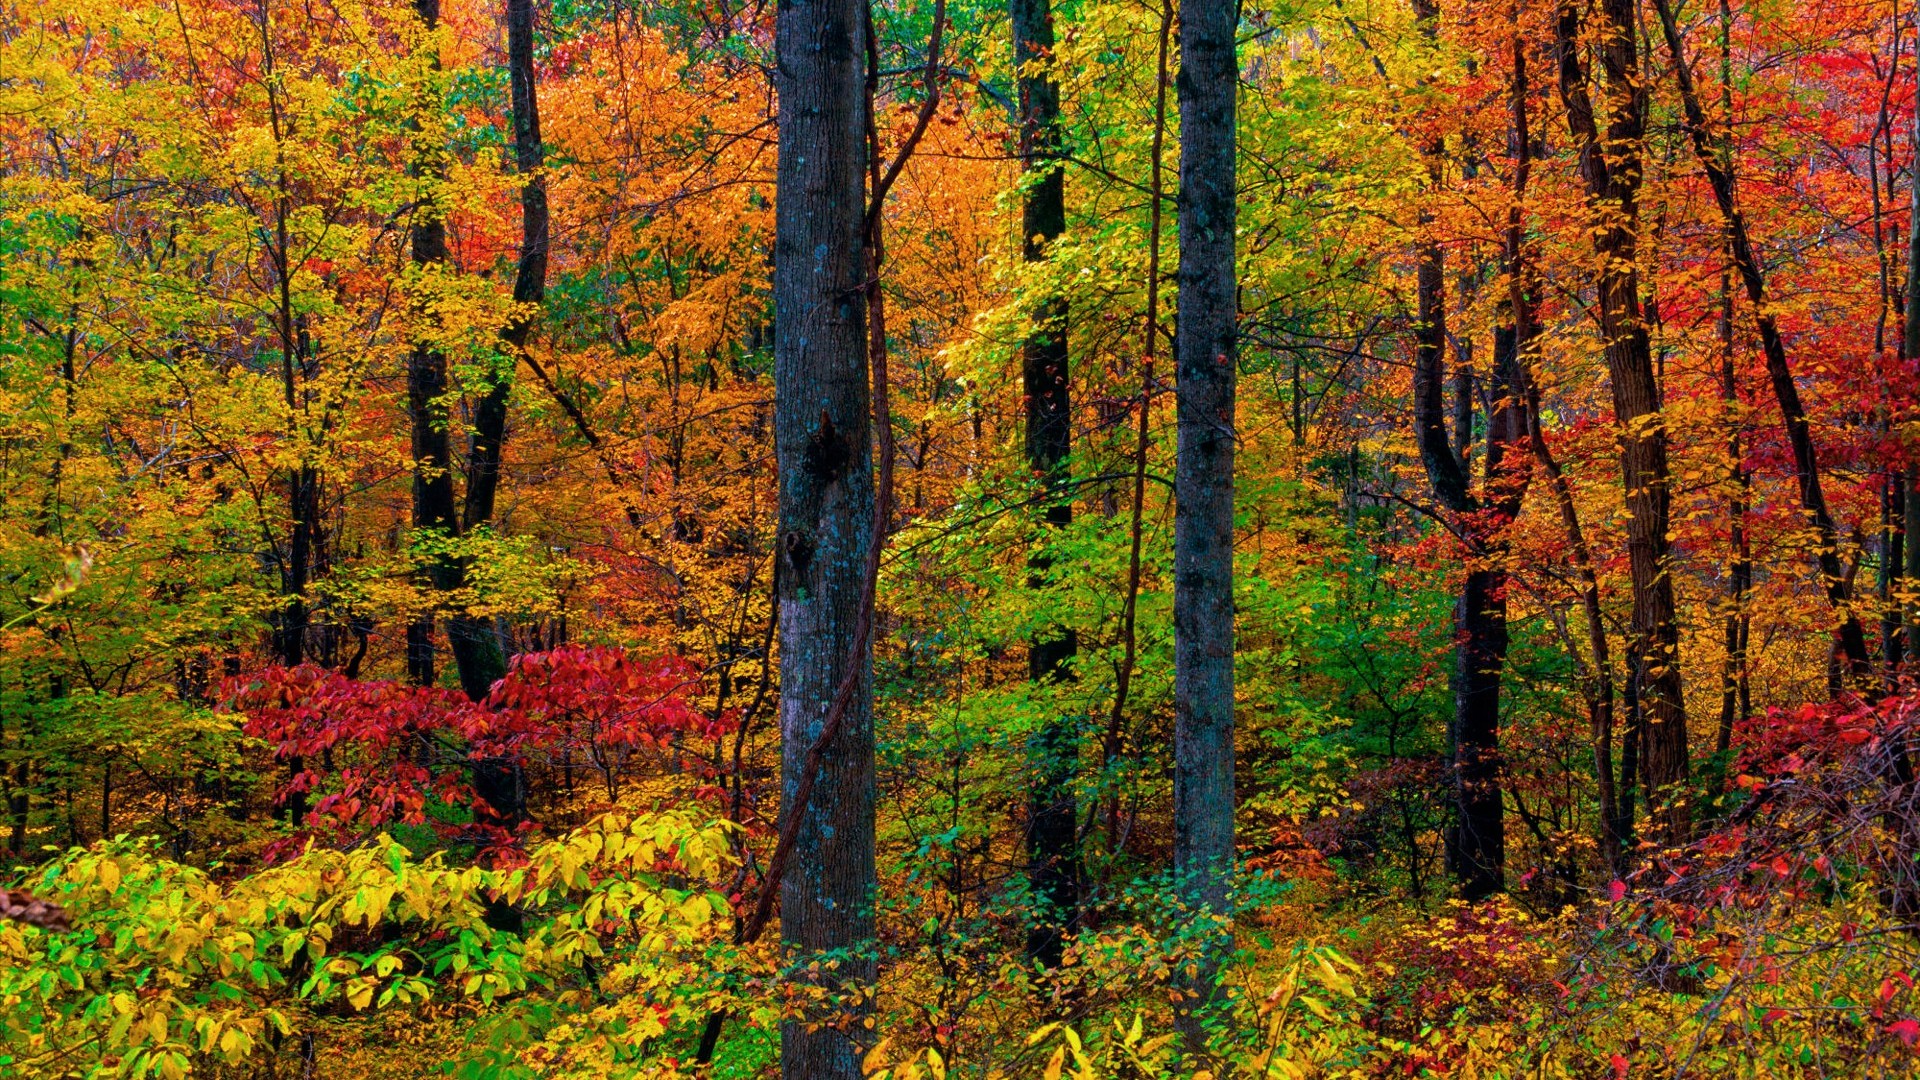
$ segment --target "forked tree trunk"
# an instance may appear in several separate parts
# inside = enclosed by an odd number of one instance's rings
[[[518,362],[533,362],[527,348],[545,293],[550,229],[534,63],[532,0],[507,0],[508,60],[515,169],[521,178],[521,241],[517,259],[513,293],[516,311],[499,333],[505,361],[495,372],[475,408],[474,429],[468,447],[467,486],[460,524],[463,533],[493,524],[507,425],[507,407]],[[479,701],[505,673],[506,655],[490,621],[461,612],[450,618],[448,636],[464,692]],[[464,582],[466,565],[458,566]]]
[[[1236,345],[1236,38],[1238,5],[1232,0],[1191,0],[1181,9],[1178,89],[1181,123],[1179,230],[1179,302],[1176,335],[1177,444],[1174,572],[1175,692],[1175,869],[1178,886],[1189,907],[1226,918],[1234,859],[1234,641],[1233,580]],[[1199,1050],[1202,1034],[1196,1016],[1216,995],[1218,965],[1231,939],[1229,931],[1206,943],[1203,959],[1180,977],[1184,996],[1179,1015],[1190,1049]]]
[[[1589,201],[1595,259],[1594,283],[1617,424],[1626,508],[1632,607],[1628,662],[1639,719],[1627,738],[1635,741],[1657,833],[1671,843],[1686,839],[1691,819],[1681,796],[1689,775],[1689,753],[1669,552],[1670,496],[1667,438],[1660,416],[1662,400],[1641,305],[1638,273],[1639,195],[1643,175],[1647,92],[1640,68],[1633,0],[1599,0],[1594,46],[1602,58],[1604,114],[1597,115],[1590,97],[1584,3],[1562,0],[1557,17],[1559,84]]]
[[[870,986],[875,975],[873,742],[869,636],[861,622],[874,509],[865,302],[868,259],[864,247],[865,15],[856,0],[794,0],[779,7],[777,27],[778,155],[773,289],[778,328],[775,349],[775,437],[779,471],[780,707],[782,738],[782,814],[801,816],[780,890],[782,939],[798,965],[830,951],[853,953],[824,977],[833,989]],[[857,1080],[862,1051],[831,1015],[782,1023],[782,1071],[787,1080]],[[830,742],[820,738],[839,686],[849,676],[851,692]],[[809,773],[810,798],[796,798]]]

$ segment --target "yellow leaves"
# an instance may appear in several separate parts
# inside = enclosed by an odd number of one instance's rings
[[[1336,970],[1329,961],[1329,957],[1337,958],[1350,967],[1357,973],[1360,969],[1345,957],[1330,949],[1324,949],[1317,952],[1314,957],[1317,970],[1316,977],[1321,984],[1349,998],[1357,998],[1357,992],[1352,979]]]

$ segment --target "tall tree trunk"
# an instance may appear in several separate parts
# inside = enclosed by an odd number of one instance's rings
[[[518,362],[534,363],[527,346],[544,300],[550,238],[550,225],[533,54],[533,0],[507,0],[508,57],[515,167],[522,180],[520,196],[522,225],[513,292],[516,309],[499,334],[507,364],[494,373],[477,405],[468,450],[467,484],[460,525],[463,533],[493,524],[514,369]],[[461,612],[450,618],[448,637],[464,692],[475,701],[487,696],[493,684],[505,674],[506,655],[490,621]],[[464,581],[466,565],[456,567]]]
[[[1841,619],[1836,645],[1855,683],[1872,680],[1872,659],[1866,645],[1862,624],[1852,605],[1850,579],[1843,566],[1836,528],[1823,491],[1816,449],[1807,416],[1785,350],[1784,341],[1766,298],[1764,278],[1742,214],[1735,205],[1733,176],[1717,157],[1669,0],[1654,0],[1681,94],[1690,139],[1712,189],[1728,234],[1734,266],[1743,283],[1762,342],[1762,349],[1793,457],[1802,507],[1816,533],[1816,564],[1829,602]]]
[[[1752,584],[1753,566],[1746,521],[1750,498],[1750,475],[1744,466],[1735,343],[1733,290],[1730,265],[1722,270],[1720,285],[1721,305],[1718,328],[1721,350],[1721,390],[1729,413],[1728,462],[1733,489],[1728,506],[1730,537],[1729,608],[1723,621],[1723,662],[1721,716],[1715,744],[1715,755],[1725,761],[1730,751],[1735,722],[1751,714],[1748,654],[1751,626],[1748,604]],[[1720,0],[1718,14],[1723,114],[1730,122],[1733,114],[1731,45],[1733,14],[1730,0]],[[1723,168],[1732,171],[1731,145],[1723,142],[1720,151]]]
[[[407,360],[412,462],[412,526],[416,533],[451,539],[458,534],[447,402],[450,386],[446,357],[425,331],[420,330]],[[448,251],[443,213],[434,187],[443,180],[445,150],[415,119],[411,172],[421,187],[410,228],[410,253],[419,297],[414,300],[417,317],[428,318],[428,302],[445,268]],[[432,615],[428,613],[416,617],[407,630],[407,668],[410,681],[429,686],[436,678]],[[429,561],[425,575],[434,591],[449,591],[457,586],[457,568],[450,559],[436,556]],[[440,0],[413,0],[414,11],[428,34],[437,30]],[[423,111],[438,107],[423,94],[415,107]]]
[[[799,965],[828,952],[851,951],[852,957],[822,977],[839,987],[870,986],[875,976],[873,893],[875,886],[870,620],[863,618],[874,509],[865,301],[868,260],[865,248],[865,14],[856,0],[794,0],[780,7],[777,25],[778,151],[774,271],[776,449],[780,478],[780,635],[783,814],[798,822],[791,849],[792,864],[779,881],[782,939]],[[782,1024],[782,1071],[787,1080],[857,1080],[862,1054],[845,1027],[818,1017]],[[834,701],[844,680],[850,689],[844,704]]]
[[[1472,562],[1456,602],[1453,621],[1455,660],[1451,678],[1454,706],[1448,727],[1453,820],[1447,832],[1447,860],[1466,900],[1480,900],[1504,888],[1504,821],[1499,752],[1499,705],[1508,638],[1505,592],[1506,522],[1518,511],[1526,470],[1513,471],[1507,455],[1527,435],[1525,386],[1520,349],[1532,340],[1532,302],[1522,238],[1521,202],[1527,180],[1524,92],[1525,68],[1517,67],[1513,117],[1521,146],[1505,243],[1510,292],[1501,309],[1512,321],[1497,328],[1491,367],[1485,374],[1488,402],[1483,496],[1474,495],[1470,475],[1470,424],[1462,431],[1462,412],[1470,421],[1473,379],[1455,376],[1453,408],[1447,408],[1445,358],[1448,339],[1444,250],[1431,234],[1432,208],[1422,205],[1417,257],[1413,420],[1417,447],[1438,508],[1466,538]],[[1437,193],[1444,179],[1444,147],[1437,139],[1422,146],[1430,191]],[[1429,0],[1415,0],[1421,35],[1430,43],[1438,38],[1439,6]]]
[[[1077,840],[1078,807],[1075,786],[1079,748],[1078,725],[1073,717],[1049,714],[1031,738],[1028,752],[1031,777],[1026,838],[1030,886],[1038,906],[1027,944],[1028,959],[1050,969],[1060,965],[1065,938],[1076,930],[1079,918],[1080,862]],[[1064,176],[1060,163],[1059,92],[1051,73],[1028,65],[1050,65],[1055,41],[1050,0],[1009,0],[1017,78],[1022,166],[1030,173],[1022,214],[1025,261],[1044,263],[1048,245],[1065,231]],[[1046,522],[1057,529],[1072,522],[1072,497],[1062,487],[1067,477],[1072,430],[1066,300],[1053,295],[1033,311],[1034,332],[1023,344],[1022,360],[1025,407],[1025,453],[1028,465],[1054,491],[1045,508]],[[1029,645],[1029,676],[1041,693],[1069,677],[1078,642],[1073,629],[1052,627],[1037,633]],[[1030,588],[1043,588],[1051,561],[1038,555],[1030,563]]]
[[[1719,323],[1722,350],[1721,367],[1721,391],[1729,410],[1730,426],[1727,443],[1728,466],[1733,486],[1728,507],[1730,525],[1728,607],[1722,623],[1723,658],[1721,709],[1714,752],[1723,758],[1730,750],[1735,724],[1749,712],[1748,646],[1752,619],[1748,607],[1754,569],[1746,524],[1749,499],[1749,474],[1745,468],[1738,419],[1740,406],[1733,334],[1733,298],[1730,274],[1722,272],[1722,308]]]
[[[1192,909],[1226,920],[1234,852],[1234,631],[1233,588],[1236,341],[1236,38],[1238,5],[1232,0],[1190,0],[1181,10],[1179,37],[1181,64],[1177,84],[1181,121],[1179,229],[1179,303],[1176,333],[1177,450],[1174,570],[1175,696],[1175,871],[1180,892]],[[1228,926],[1206,943],[1203,957],[1182,980],[1181,1026],[1191,1049],[1199,1050],[1203,1037],[1198,1012],[1215,998],[1218,965],[1232,936]]]
[[[1623,486],[1625,494],[1632,603],[1629,661],[1640,730],[1630,732],[1654,810],[1653,823],[1662,839],[1678,843],[1690,833],[1690,816],[1681,796],[1689,774],[1688,742],[1669,551],[1670,497],[1667,439],[1661,416],[1662,400],[1640,302],[1637,259],[1647,91],[1640,73],[1633,0],[1599,0],[1597,46],[1604,70],[1605,136],[1603,140],[1588,89],[1589,73],[1584,54],[1584,5],[1578,0],[1561,0],[1557,21],[1559,84],[1589,201],[1596,262],[1594,282],[1619,434]]]

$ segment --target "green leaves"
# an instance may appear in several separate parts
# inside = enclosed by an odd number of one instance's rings
[[[7,1010],[0,1050],[24,1061],[91,1039],[103,1042],[120,1075],[183,1074],[205,1059],[241,1063],[256,1052],[270,1027],[283,1033],[311,1026],[317,1016],[341,1006],[357,1014],[463,996],[485,1003],[577,980],[584,964],[612,959],[620,980],[631,987],[685,984],[707,954],[699,947],[727,904],[705,888],[664,888],[653,871],[668,864],[693,883],[718,876],[730,854],[725,830],[682,813],[607,815],[528,852],[527,865],[509,870],[448,867],[438,854],[421,860],[383,836],[349,853],[315,847],[287,864],[224,881],[161,858],[152,842],[120,840],[68,853],[38,872],[33,887],[69,908],[74,929],[54,934],[0,922],[0,1000],[32,1004]],[[529,909],[525,935],[499,934],[485,923],[486,900],[502,896]],[[335,942],[374,943],[374,947],[337,950]]]

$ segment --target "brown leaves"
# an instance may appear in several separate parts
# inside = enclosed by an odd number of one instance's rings
[[[52,932],[70,930],[70,922],[65,910],[53,902],[38,898],[22,891],[10,891],[0,887],[0,918],[11,919]]]

